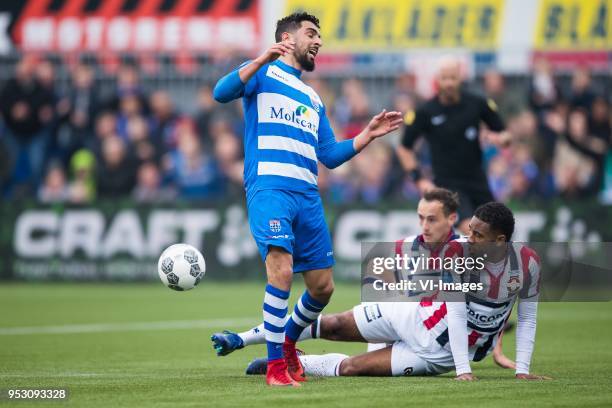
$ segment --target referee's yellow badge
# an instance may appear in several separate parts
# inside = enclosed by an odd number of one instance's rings
[[[411,111],[408,111],[404,116],[404,122],[406,125],[410,125],[414,122],[415,118],[415,113],[412,109]]]
[[[487,99],[487,103],[489,107],[492,111],[497,111],[498,109],[497,105],[493,99],[489,98]]]

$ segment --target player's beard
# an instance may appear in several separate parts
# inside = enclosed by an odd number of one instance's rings
[[[305,50],[301,52],[296,52],[295,55],[296,60],[304,70],[308,72],[312,72],[315,68],[315,63],[314,58],[311,60],[308,59],[309,55],[308,53],[308,49]]]

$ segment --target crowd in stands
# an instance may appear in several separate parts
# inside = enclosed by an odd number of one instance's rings
[[[179,199],[212,201],[241,198],[242,191],[243,150],[242,145],[243,124],[240,101],[222,106],[213,100],[211,84],[200,85],[191,112],[179,111],[171,89],[144,89],[137,64],[122,64],[111,85],[96,80],[96,67],[84,62],[70,68],[69,92],[59,92],[56,86],[56,67],[51,61],[26,55],[17,62],[12,78],[0,85],[0,192],[4,200],[35,199],[45,203],[61,202],[79,204],[102,200],[130,199],[145,203],[162,203]],[[608,194],[612,188],[611,122],[612,118],[608,85],[594,80],[586,68],[575,70],[570,80],[563,84],[548,63],[538,60],[525,86],[507,87],[505,77],[493,70],[485,72],[473,87],[495,101],[513,137],[511,146],[500,150],[487,142],[487,130],[480,133],[491,189],[499,201],[561,197],[567,199],[602,197],[607,184]],[[324,199],[331,203],[343,204],[359,201],[374,205],[388,199],[416,199],[419,195],[414,185],[401,169],[394,153],[394,147],[401,137],[401,132],[373,144],[353,160],[332,171],[319,167],[319,185]],[[407,73],[396,79],[391,100],[376,104],[365,89],[363,80],[348,78],[334,91],[327,80],[312,76],[306,80],[323,98],[338,140],[354,137],[366,125],[378,106],[385,105],[407,113],[423,101],[415,90],[415,75]],[[422,141],[417,147],[420,162],[426,175],[429,161],[427,145]]]

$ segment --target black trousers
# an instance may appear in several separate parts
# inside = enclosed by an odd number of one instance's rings
[[[437,186],[445,188],[457,193],[459,197],[460,203],[458,214],[459,221],[471,218],[475,210],[481,205],[495,200],[489,188],[488,182],[486,177],[468,181],[464,180],[440,179],[436,179],[435,183]]]

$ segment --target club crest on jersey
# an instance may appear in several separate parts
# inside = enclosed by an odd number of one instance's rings
[[[507,286],[508,293],[513,293],[519,290],[521,286],[520,280],[518,275],[514,275],[510,277],[508,281]]]
[[[271,231],[276,233],[281,231],[281,224],[280,220],[276,219],[272,219],[270,220],[269,221],[269,226]]]

